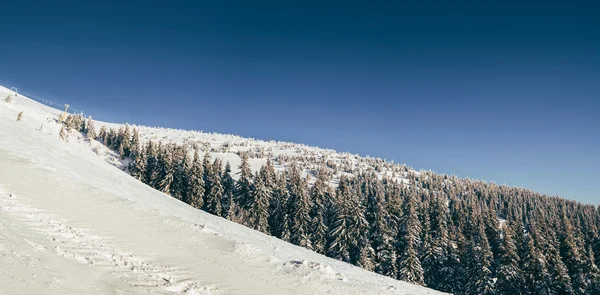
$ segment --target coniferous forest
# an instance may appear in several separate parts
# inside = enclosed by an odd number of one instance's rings
[[[92,120],[79,115],[70,115],[65,123],[66,128],[79,131],[88,138],[100,141],[128,162],[128,170],[131,175],[146,184],[194,207],[325,255],[383,275],[456,294],[600,294],[600,272],[594,260],[600,256],[600,212],[598,208],[557,197],[548,197],[529,190],[428,172],[406,173],[411,185],[380,176],[374,171],[355,171],[351,174],[334,178],[330,162],[315,163],[320,167],[304,176],[301,163],[293,160],[284,171],[278,171],[270,159],[255,175],[251,171],[247,154],[241,154],[242,159],[237,182],[233,179],[230,165],[217,158],[212,162],[208,150],[201,157],[199,148],[192,150],[184,146],[150,141],[142,145],[138,131],[127,126],[118,130],[101,129],[97,134]]]

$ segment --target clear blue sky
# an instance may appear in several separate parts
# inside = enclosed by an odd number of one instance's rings
[[[129,4],[46,1],[13,1],[1,5],[0,32],[0,83],[49,99],[67,103],[103,120],[238,134],[244,136],[297,142],[366,155],[376,156],[426,169],[524,187],[589,203],[600,204],[600,5],[598,1],[382,1],[122,1]]]

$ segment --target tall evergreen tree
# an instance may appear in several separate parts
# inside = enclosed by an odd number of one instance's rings
[[[288,219],[290,230],[290,242],[299,246],[312,250],[312,245],[309,236],[311,219],[309,214],[310,210],[310,199],[307,191],[308,185],[306,179],[302,178],[300,170],[296,167],[292,167],[290,173],[289,189],[288,214]]]
[[[221,216],[222,212],[221,201],[223,194],[223,189],[220,176],[220,172],[221,166],[220,159],[216,158],[214,164],[208,172],[208,177],[210,184],[210,189],[205,195],[204,210],[214,215]]]
[[[290,231],[288,223],[288,214],[287,207],[289,196],[287,185],[286,173],[280,173],[277,179],[270,202],[269,211],[269,227],[272,235],[289,242],[290,236]]]
[[[398,261],[398,279],[420,285],[424,285],[424,276],[422,267],[417,252],[420,246],[421,240],[420,242],[421,227],[418,216],[417,209],[418,205],[414,193],[410,192],[406,197],[406,199],[402,207],[402,216],[399,223],[398,245],[397,249],[399,254]]]
[[[195,149],[191,167],[189,171],[188,178],[189,181],[188,186],[188,191],[186,194],[187,198],[185,202],[191,205],[192,207],[200,209],[204,206],[204,197],[205,193],[204,178],[204,174],[203,167],[200,161],[199,155],[197,149]]]
[[[324,254],[326,250],[328,226],[326,219],[326,206],[331,197],[328,181],[324,170],[320,169],[315,183],[311,189],[310,195],[311,195],[312,204],[310,212],[311,223],[310,230],[310,238],[313,249],[316,253]]]
[[[157,189],[162,192],[167,193],[171,193],[171,185],[173,184],[174,176],[175,171],[173,161],[173,147],[170,145],[162,147],[159,151],[157,160],[158,168]]]
[[[473,235],[467,245],[466,256],[465,260],[467,273],[469,282],[466,285],[466,294],[494,294],[492,273],[490,269],[493,259],[493,255],[486,236],[483,224],[479,220],[480,227]]]
[[[500,246],[499,265],[497,272],[496,290],[498,295],[513,295],[523,294],[523,275],[519,267],[519,258],[517,254],[517,250],[512,239],[513,234],[510,227],[506,225],[503,229],[502,242]]]
[[[263,178],[260,174],[256,174],[254,182],[253,197],[253,204],[251,205],[250,216],[250,222],[253,228],[264,233],[269,234],[269,225],[268,221],[269,213],[269,207],[271,195],[272,193],[269,187],[268,180],[267,178]]]
[[[346,179],[342,177],[336,192],[336,200],[334,204],[335,208],[335,212],[331,227],[329,231],[328,244],[328,256],[345,262],[350,262],[350,245],[354,237],[351,236],[352,218],[351,219],[352,204],[351,199],[353,193]]]
[[[94,140],[95,139],[97,135],[96,133],[94,121],[93,121],[91,116],[89,116],[87,121],[87,125],[85,130],[85,134],[86,138],[90,140]]]
[[[222,179],[223,193],[223,197],[221,202],[222,206],[222,217],[226,218],[231,220],[230,216],[234,215],[236,210],[236,205],[233,200],[235,187],[235,182],[231,175],[231,166],[229,162],[227,162],[224,170]]]
[[[445,275],[442,271],[446,263],[448,248],[450,244],[447,226],[448,214],[448,210],[444,200],[440,197],[433,197],[429,213],[430,230],[428,233],[430,236],[430,240],[428,246],[425,250],[426,252],[423,258],[424,280],[425,284],[430,287],[439,290],[442,279]]]
[[[245,153],[242,157],[242,161],[239,168],[240,170],[239,174],[240,176],[236,184],[236,191],[235,198],[237,203],[244,209],[248,210],[253,202],[252,197],[252,193],[253,187],[252,178],[253,178],[249,163],[248,155]]]

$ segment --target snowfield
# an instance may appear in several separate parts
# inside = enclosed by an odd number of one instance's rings
[[[18,95],[9,103],[2,101],[11,91],[0,86],[0,294],[443,294],[433,290],[384,277],[312,252],[193,208],[136,180],[120,169],[120,161],[107,149],[97,142],[89,142],[76,135],[71,135],[69,142],[59,139],[60,126],[55,120],[61,112]],[[207,140],[211,144],[246,140],[239,137],[196,132],[190,142]],[[156,133],[158,129],[148,128],[139,130],[146,140],[156,136],[173,136],[172,141],[186,138],[173,132]],[[232,151],[222,150],[221,154],[216,152],[212,155],[227,158],[235,168],[238,164]],[[275,156],[283,150],[276,142],[267,147]],[[263,159],[256,157],[252,163],[254,169],[261,166]],[[22,121],[16,121],[19,112],[23,112]],[[98,122],[96,126],[110,125]]]

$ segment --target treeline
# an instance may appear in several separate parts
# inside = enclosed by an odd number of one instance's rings
[[[555,197],[547,197],[528,190],[430,173],[409,173],[410,186],[385,177],[380,177],[374,169],[367,172],[354,171],[353,177],[335,176],[331,169],[323,165],[313,174],[303,178],[300,166],[293,163],[283,171],[277,171],[270,159],[255,175],[251,172],[247,156],[243,154],[238,181],[233,180],[229,163],[223,164],[219,158],[211,162],[209,153],[200,158],[198,149],[191,151],[183,146],[150,141],[142,145],[137,130],[125,126],[116,131],[102,128],[96,136],[91,119],[67,119],[69,127],[80,131],[89,138],[95,138],[129,161],[129,173],[141,181],[194,207],[239,223],[300,246],[383,275],[455,294],[600,294],[600,272],[595,263],[595,257],[600,257],[600,213],[598,208]]]

